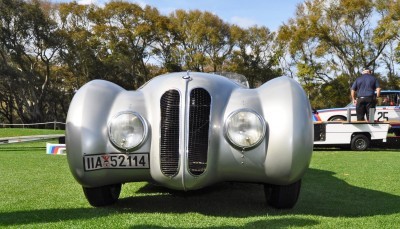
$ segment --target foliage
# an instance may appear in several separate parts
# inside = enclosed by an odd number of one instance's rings
[[[80,5],[76,2],[66,3],[54,3],[35,1],[30,2],[18,0],[0,0],[1,12],[0,56],[1,60],[0,71],[0,120],[10,123],[27,123],[58,120],[65,120],[69,102],[76,91],[90,80],[101,79],[111,81],[129,90],[138,88],[154,76],[165,72],[191,70],[212,72],[228,70],[233,66],[242,66],[248,69],[234,69],[249,74],[252,85],[259,84],[279,75],[276,58],[272,60],[261,58],[267,50],[270,56],[275,55],[267,48],[272,47],[273,39],[265,27],[266,33],[255,34],[258,28],[249,28],[250,33],[255,33],[254,42],[244,46],[238,43],[245,38],[232,34],[233,26],[224,22],[217,16],[209,12],[177,10],[169,16],[161,15],[157,9],[148,6],[142,7],[137,4],[121,1],[112,1],[101,7],[94,5]],[[235,47],[241,46],[247,49],[258,49],[258,45],[262,45],[259,50],[255,50],[256,55],[243,64],[235,64],[236,61],[243,62],[238,54],[232,54]]]
[[[350,94],[346,94],[342,93],[350,90],[348,86],[348,77],[344,76],[339,76],[334,79],[328,84],[316,85],[312,83],[303,86],[306,91],[311,91],[312,94],[309,94],[310,99],[310,103],[313,104],[313,109],[320,109],[328,107],[344,107],[350,103],[351,99]],[[342,96],[336,96],[340,94]]]
[[[350,88],[351,84],[360,73],[363,67],[369,67],[375,70],[379,69],[382,61],[387,63],[381,67],[389,67],[389,77],[394,83],[396,76],[392,56],[388,53],[389,45],[399,45],[398,38],[398,20],[390,20],[394,13],[391,7],[398,1],[373,1],[365,0],[359,1],[349,0],[331,1],[327,2],[322,0],[309,0],[298,6],[295,17],[280,28],[278,38],[290,55],[292,66],[296,66],[298,79],[305,84],[321,85],[334,83],[334,79],[339,76],[348,78],[348,84],[346,88]],[[346,91],[338,91],[335,97],[341,97],[343,92],[350,93]],[[330,96],[329,99],[337,100]]]
[[[23,122],[40,122],[45,120],[45,110],[50,106],[48,103],[49,90],[56,85],[52,85],[52,72],[53,60],[62,43],[58,35],[58,28],[54,22],[50,20],[48,16],[37,1],[31,4],[18,0],[0,0],[0,23],[1,28],[0,39],[0,44],[1,61],[2,65],[0,74],[2,75],[1,79],[2,95],[7,106],[1,111],[10,122],[14,120],[13,114],[18,113],[18,118]]]
[[[302,85],[309,97],[313,107],[335,107],[345,104],[349,87],[364,66],[372,67],[385,89],[399,89],[400,85],[398,70],[400,61],[400,9],[398,0],[337,0],[333,1],[307,0],[298,5],[296,14],[275,33],[266,28],[255,26],[247,28],[241,28],[227,23],[211,12],[195,10],[187,11],[178,9],[169,15],[162,15],[156,8],[123,1],[110,1],[103,6],[93,5],[81,5],[76,2],[62,3],[52,3],[44,1],[0,0],[0,122],[15,123],[26,123],[65,120],[69,104],[76,90],[92,79],[102,79],[114,82],[129,90],[136,89],[155,76],[166,72],[187,71],[218,72],[230,71],[245,75],[253,88],[277,76],[286,75],[294,78]]]
[[[245,75],[248,79],[251,88],[258,86],[256,83],[265,82],[279,75],[282,75],[281,69],[277,67],[278,63],[279,53],[277,47],[274,46],[275,38],[275,33],[269,31],[269,29],[265,27],[253,27],[246,30],[235,26],[233,26],[232,31],[233,37],[239,46],[233,51],[231,61],[228,68],[230,71],[239,73]]]

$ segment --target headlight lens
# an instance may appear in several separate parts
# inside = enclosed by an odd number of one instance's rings
[[[266,127],[264,119],[252,110],[240,110],[231,114],[228,118],[225,125],[225,131],[227,139],[235,146],[244,149],[253,147],[260,143],[264,137]]]
[[[109,130],[109,138],[112,143],[119,148],[125,150],[131,150],[141,145],[143,142],[147,134],[147,126],[144,120],[141,116],[134,112],[127,111],[120,113],[113,117],[108,126]]]

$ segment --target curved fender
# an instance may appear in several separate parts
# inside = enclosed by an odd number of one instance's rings
[[[66,133],[67,157],[71,172],[76,179],[81,183],[85,180],[85,175],[82,160],[84,154],[104,153],[106,150],[108,142],[107,135],[107,120],[109,115],[108,113],[116,97],[121,91],[125,91],[122,87],[110,82],[102,80],[93,80],[81,87],[74,96],[69,107],[66,123]]]
[[[284,76],[269,81],[257,89],[259,93],[260,100],[262,101],[263,113],[269,130],[268,137],[268,147],[266,155],[265,166],[265,172],[267,176],[272,183],[286,185],[294,182],[302,177],[309,165],[313,149],[313,127],[311,107],[308,99],[302,87],[294,80],[288,77]]]

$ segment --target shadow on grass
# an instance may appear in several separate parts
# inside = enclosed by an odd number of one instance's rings
[[[207,227],[210,228],[221,229],[244,228],[286,228],[290,226],[304,227],[318,224],[318,222],[314,220],[302,219],[293,217],[289,217],[289,218],[278,219],[260,220],[245,224],[244,226],[239,226],[237,227],[229,225],[230,226],[223,226]],[[175,227],[171,227],[155,225],[136,225],[129,228],[134,229],[147,229],[149,228],[156,229],[177,228]],[[203,228],[205,227],[197,227],[193,225],[189,228],[194,229],[198,229]]]
[[[380,215],[386,215],[395,214],[400,212],[400,196],[374,190],[359,187],[351,185],[343,180],[334,177],[335,173],[330,171],[313,169],[309,169],[303,180],[304,184],[302,191],[300,200],[296,205],[300,207],[296,209],[296,213],[317,215],[333,217],[358,217]],[[397,183],[392,185],[399,185]],[[389,187],[392,186],[385,184]]]
[[[263,185],[238,183],[223,183],[197,191],[185,192],[170,191],[164,188],[151,185],[144,186],[138,193],[152,193],[157,195],[134,196],[122,199],[113,207],[132,212],[171,212],[175,213],[198,212],[206,215],[236,217],[244,217],[266,215],[299,214],[300,215],[307,214],[332,217],[357,217],[377,215],[388,215],[400,212],[400,196],[398,196],[378,191],[353,186],[333,176],[333,172],[323,170],[309,169],[303,179],[301,192],[299,200],[297,204],[293,209],[287,210],[277,210],[266,206]]]
[[[115,205],[103,208],[52,209],[43,209],[0,213],[0,226],[25,225],[23,224],[54,222],[69,220],[75,220],[90,219],[124,213],[181,213],[194,212],[206,215],[225,217],[229,217],[276,216],[287,216],[282,219],[270,219],[253,222],[249,226],[266,226],[274,222],[282,227],[290,225],[295,226],[317,225],[318,221],[296,218],[295,215],[310,215],[334,217],[357,217],[395,214],[400,212],[400,196],[350,185],[344,181],[335,177],[333,172],[314,169],[309,169],[304,177],[299,202],[292,210],[278,210],[266,207],[263,186],[256,184],[234,183],[222,183],[196,191],[185,192],[171,191],[165,188],[148,184],[141,188],[134,196],[120,199]],[[132,228],[148,228],[150,225],[141,225]]]

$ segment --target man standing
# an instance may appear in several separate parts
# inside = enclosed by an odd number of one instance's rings
[[[377,78],[373,76],[371,70],[365,67],[361,76],[356,79],[351,88],[351,95],[353,103],[356,107],[357,121],[364,121],[366,116],[369,121],[369,108],[375,108],[376,103],[375,90],[376,92],[376,96],[379,97],[381,89]]]

